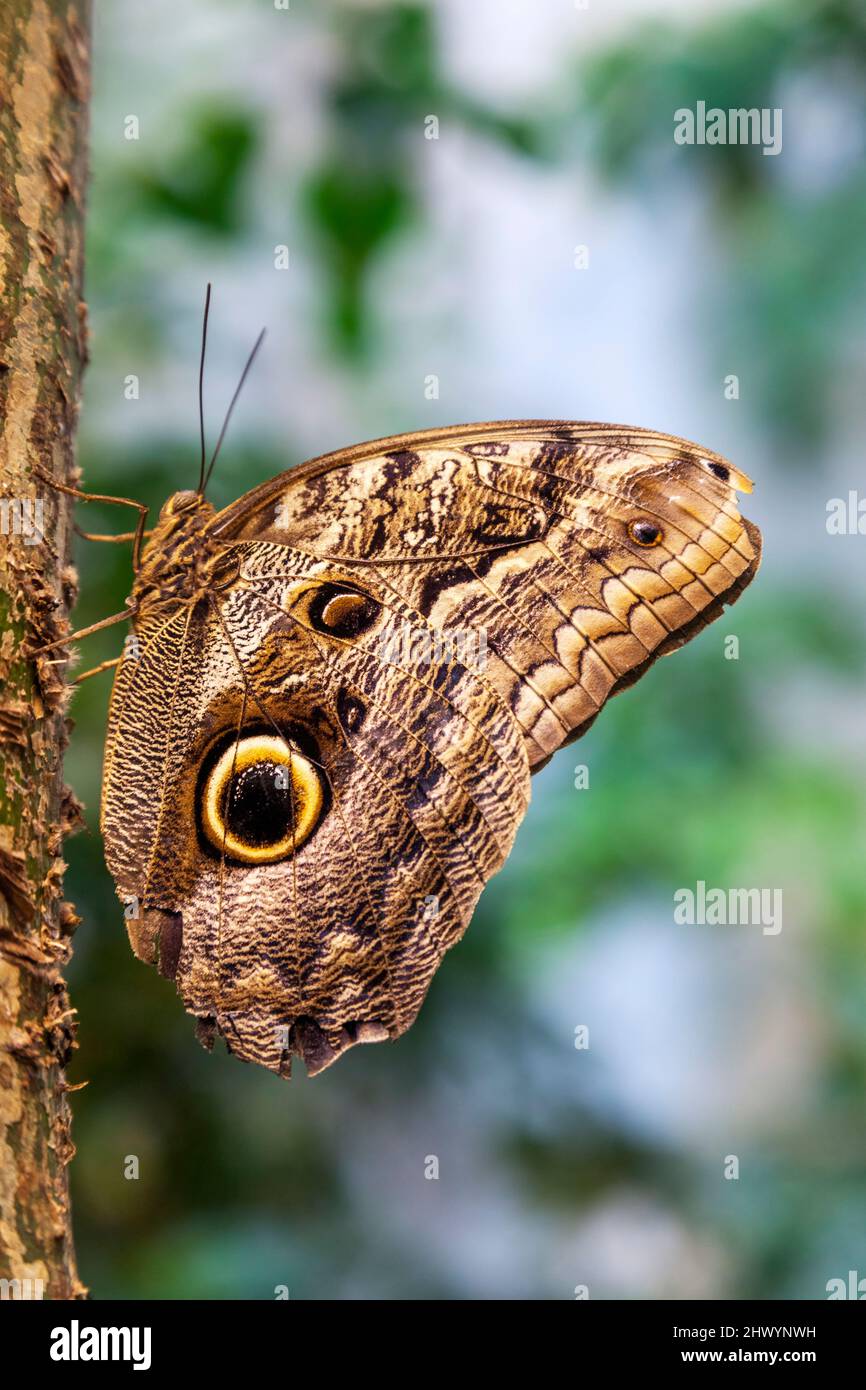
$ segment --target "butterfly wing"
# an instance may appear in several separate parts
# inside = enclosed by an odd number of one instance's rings
[[[397,1036],[413,1021],[442,955],[464,932],[484,884],[504,861],[529,800],[529,772],[522,735],[495,691],[459,661],[438,662],[421,670],[379,654],[412,615],[384,594],[381,604],[364,594],[365,632],[319,626],[317,603],[331,570],[288,547],[243,546],[244,570],[235,581],[141,629],[138,654],[123,661],[115,685],[103,783],[103,822],[107,860],[126,904],[128,932],[136,953],[174,979],[187,1009],[199,1018],[205,1041],[217,1031],[238,1056],[288,1075],[294,1052],[316,1073],[355,1043]],[[288,766],[289,789],[303,795],[302,766],[320,785],[322,806],[308,840],[277,862],[243,862],[203,832],[202,807],[208,770],[219,750],[241,746],[255,734],[286,740],[294,751]],[[347,629],[359,626],[350,611]]]
[[[325,556],[361,581],[372,577],[411,609],[417,621],[447,634],[484,634],[488,658],[485,672],[524,731],[531,768],[537,769],[557,747],[584,731],[610,694],[633,682],[658,656],[680,646],[738,596],[758,568],[761,533],[738,513],[736,490],[751,491],[751,481],[718,455],[675,437],[625,427],[525,420],[465,426],[380,440],[318,459],[267,483],[218,516],[213,533],[221,538],[291,545],[308,555]]]
[[[593,720],[606,699],[736,599],[758,566],[760,535],[737,511],[736,488],[751,485],[718,456],[664,436],[607,426],[519,421],[400,436],[318,459],[263,485],[214,518],[207,539],[221,561],[206,595],[141,623],[139,657],[118,670],[102,799],[108,858],[123,896],[139,904],[128,925],[136,952],[175,977],[186,1007],[242,1057],[287,1074],[293,1052],[317,1072],[355,1043],[397,1036],[413,1021],[444,952],[463,934],[484,884],[502,866],[528,802],[528,774]],[[239,758],[259,738],[288,748],[287,793],[295,850],[271,862],[243,862],[202,820],[214,767],[225,766],[240,786]],[[298,833],[305,805],[317,806],[312,832]],[[254,808],[272,804],[270,784],[259,783]],[[250,834],[262,838],[253,810]]]

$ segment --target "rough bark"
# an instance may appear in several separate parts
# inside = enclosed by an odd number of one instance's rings
[[[89,82],[90,0],[1,0],[0,22],[0,499],[0,669],[0,1279],[37,1282],[2,1288],[0,1296],[77,1297],[85,1292],[78,1280],[71,1229],[67,1165],[73,1153],[64,1066],[75,1043],[75,1022],[62,972],[69,957],[76,914],[62,899],[62,838],[77,816],[75,801],[63,786],[66,693],[57,651],[28,662],[24,649],[56,640],[68,631],[68,607],[74,595],[75,573],[70,566],[71,502],[38,476],[72,481],[80,378],[86,354],[85,312],[82,297],[83,227]],[[23,499],[43,499],[42,528],[37,509]]]

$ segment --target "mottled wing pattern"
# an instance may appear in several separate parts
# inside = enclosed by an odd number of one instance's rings
[[[269,482],[220,515],[213,531],[220,537],[286,543],[311,555],[326,555],[360,583],[374,581],[412,609],[418,622],[446,632],[484,632],[488,656],[486,674],[523,729],[533,770],[561,744],[585,729],[611,693],[632,682],[655,657],[680,645],[736,597],[758,568],[761,533],[738,513],[736,490],[752,491],[750,481],[716,454],[673,437],[617,426],[529,421],[465,426],[384,440],[316,460]],[[631,538],[629,524],[645,519],[660,527],[660,541],[647,548]]]
[[[167,603],[136,622],[140,653],[120,666],[113,697],[102,795],[108,862],[126,900],[133,947],[175,979],[187,1008],[240,1056],[287,1074],[293,1052],[317,1072],[355,1043],[397,1036],[412,1023],[444,952],[461,937],[485,883],[502,866],[528,802],[528,774],[590,723],[609,695],[635,679],[656,656],[680,644],[737,596],[758,567],[760,533],[738,514],[735,489],[751,485],[718,456],[665,436],[607,426],[518,421],[396,437],[313,461],[265,484],[213,519],[206,538],[221,557],[220,580],[190,602]],[[326,788],[324,813],[309,839],[279,863],[244,865],[208,850],[197,828],[200,771],[214,743],[254,726],[304,742]],[[347,596],[364,616],[360,626],[339,618]]]
[[[372,631],[359,641],[345,642],[315,631],[294,610],[324,567],[285,547],[255,545],[247,556],[252,577],[142,633],[139,657],[123,662],[115,688],[103,788],[103,820],[109,865],[127,904],[129,933],[136,953],[175,978],[186,1008],[202,1020],[203,1035],[218,1031],[235,1054],[288,1075],[293,1052],[315,1073],[355,1043],[398,1036],[413,1021],[443,954],[464,932],[485,882],[503,865],[529,800],[528,765],[521,733],[496,693],[457,661],[421,670],[379,657],[378,648],[413,617],[386,592]],[[222,734],[254,725],[305,732],[327,785],[327,811],[312,837],[284,863],[241,866],[207,852],[196,832],[198,773],[208,749]]]

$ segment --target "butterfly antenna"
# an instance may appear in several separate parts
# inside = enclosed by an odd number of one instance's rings
[[[205,476],[203,486],[200,491],[205,491],[213,471],[214,466],[219,453],[235,406],[258,351],[264,339],[266,330],[262,329],[250,353],[229,406],[218,438],[217,443]]]
[[[198,488],[198,492],[202,493],[206,484],[205,476],[206,458],[204,411],[203,402],[203,386],[209,310],[211,297],[211,283],[207,283],[203,319],[198,386],[198,396],[200,435],[200,472]]]

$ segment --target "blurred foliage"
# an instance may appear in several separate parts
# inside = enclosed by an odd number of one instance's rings
[[[222,236],[237,235],[243,227],[245,206],[244,177],[254,162],[258,144],[256,120],[248,110],[230,108],[227,104],[219,107],[205,106],[194,111],[186,125],[188,136],[181,148],[168,154],[155,168],[146,167],[129,176],[131,213],[136,217],[177,219]]]
[[[662,1243],[652,1295],[694,1296],[691,1259],[712,1296],[811,1297],[862,1258],[866,1029],[862,960],[866,803],[860,770],[829,738],[832,711],[860,698],[865,652],[856,583],[840,585],[806,557],[794,575],[767,568],[735,612],[614,701],[582,741],[559,755],[534,782],[534,805],[507,866],[484,894],[470,932],[439,973],[417,1023],[396,1045],[357,1049],[318,1082],[285,1082],[199,1048],[172,986],[131,956],[97,832],[98,779],[108,690],[93,680],[76,693],[68,778],[87,804],[88,831],[68,843],[69,892],[82,915],[71,978],[82,1031],[72,1079],[91,1082],[74,1099],[78,1156],[71,1167],[81,1268],[96,1297],[266,1297],[285,1282],[294,1297],[569,1297],[580,1233],[636,1197],[686,1245]],[[758,425],[787,442],[776,467],[808,456],[818,478],[840,392],[838,382],[862,306],[863,167],[841,158],[826,177],[791,182],[753,147],[676,148],[671,134],[677,106],[781,104],[786,82],[808,80],[863,133],[864,19],[855,3],[785,0],[682,23],[643,24],[600,52],[567,53],[535,100],[503,111],[452,81],[434,5],[332,3],[304,11],[327,60],[316,69],[320,124],[306,165],[274,192],[268,181],[269,114],[253,82],[242,99],[208,74],[204,96],[175,73],[165,78],[164,124],[175,136],[130,154],[96,135],[88,276],[99,351],[111,358],[135,344],[135,364],[172,366],[189,333],[178,303],[194,303],[217,252],[245,275],[249,247],[273,244],[273,223],[303,226],[313,252],[311,302],[350,389],[392,350],[370,291],[402,241],[430,225],[422,154],[426,116],[489,144],[502,168],[582,169],[586,158],[622,196],[665,217],[695,185],[709,209],[696,259],[707,275],[699,345],[713,374],[735,346]],[[766,1121],[732,1104],[723,1140],[746,1154],[744,1181],[720,1183],[714,1143],[642,1117],[619,1096],[604,1041],[576,1064],[571,1027],[549,1004],[573,942],[592,952],[626,913],[681,949],[670,915],[670,883],[784,881],[792,918],[794,997],[809,1007],[786,1022],[799,1080],[783,1107],[762,1095]],[[154,507],[195,474],[194,434],[160,417],[132,431],[100,404],[86,409],[83,457],[88,485],[140,498]],[[286,466],[291,440],[277,449],[246,419],[222,455],[213,496],[221,504]],[[121,608],[130,584],[128,548],[80,544],[81,625]],[[593,1296],[640,1292],[642,1232],[629,1217],[627,1274],[601,1274]],[[751,1076],[747,1030],[719,1040],[720,1066],[730,1077]],[[785,707],[815,688],[821,716],[807,732]],[[116,628],[87,642],[85,667],[117,653]],[[729,946],[739,992],[754,984],[741,938]],[[683,1001],[624,973],[611,987],[661,991],[660,1013]],[[419,1181],[420,1155],[441,1155],[441,1181]],[[93,507],[79,524],[108,532],[118,518]],[[724,631],[738,632],[743,660],[720,658]],[[574,789],[574,764],[591,768],[591,792]],[[140,1156],[140,1180],[123,1178],[125,1155]],[[170,280],[179,247],[188,257]]]
[[[860,252],[866,223],[866,15],[862,0],[774,0],[769,4],[716,14],[689,28],[653,21],[636,26],[627,39],[580,63],[579,113],[597,169],[609,180],[638,188],[663,217],[672,203],[671,183],[684,179],[702,184],[711,194],[710,219],[717,267],[704,310],[720,325],[718,364],[735,359],[749,372],[750,395],[764,421],[772,425],[795,462],[812,462],[815,448],[833,428],[839,383],[849,370],[850,337],[862,319],[866,290],[866,265]],[[675,146],[672,136],[674,111],[705,101],[707,109],[782,108],[784,144],[789,98],[799,90],[817,116],[823,103],[839,110],[834,147],[819,143],[812,152],[817,167],[803,169],[799,181],[786,182],[778,156],[765,156],[760,146],[745,144]],[[853,389],[862,391],[862,364],[855,363]]]
[[[433,115],[446,129],[453,124],[477,133],[521,153],[538,157],[544,145],[541,130],[529,117],[497,114],[453,87],[443,73],[433,12],[423,5],[405,3],[366,9],[332,7],[332,21],[339,55],[335,73],[324,93],[329,120],[328,149],[320,166],[310,175],[303,193],[305,211],[322,256],[326,282],[328,324],[332,345],[354,359],[370,351],[374,319],[366,295],[371,269],[392,238],[420,214],[421,168],[425,119]]]

